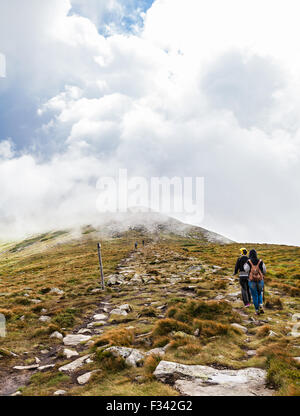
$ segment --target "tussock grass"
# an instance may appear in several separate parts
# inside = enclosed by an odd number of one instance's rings
[[[116,346],[120,346],[129,347],[133,345],[135,337],[134,332],[134,330],[129,330],[124,328],[120,329],[119,328],[117,329],[113,329],[109,330],[95,340],[95,346],[101,346],[105,345]]]

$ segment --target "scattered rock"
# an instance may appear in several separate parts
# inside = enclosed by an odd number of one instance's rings
[[[299,363],[300,363],[300,357],[293,357],[296,362]]]
[[[120,306],[119,307],[118,309],[125,311],[128,313],[132,312],[133,308],[128,304],[124,304]]]
[[[300,321],[300,313],[296,313],[292,315],[292,322],[296,322]]]
[[[39,365],[37,364],[33,365],[25,366],[14,366],[13,369],[16,370],[21,371],[25,371],[25,370],[27,371],[34,370],[38,369]]]
[[[218,300],[222,300],[226,297],[225,296],[220,294],[218,295],[213,299]]]
[[[41,316],[39,319],[39,321],[43,322],[47,323],[45,322],[50,322],[51,321],[51,317],[49,316]]]
[[[268,336],[271,337],[275,337],[279,335],[275,332],[271,330],[270,329]]]
[[[91,289],[91,293],[95,294],[93,293],[99,293],[103,291],[101,288],[96,288],[92,290]]]
[[[31,302],[35,304],[40,304],[42,301],[38,299],[32,299]]]
[[[54,332],[50,335],[50,338],[56,338],[60,340],[64,339],[63,338],[63,336],[60,332],[56,331]]]
[[[96,321],[102,321],[107,319],[107,315],[101,314],[98,314],[94,315],[95,322]]]
[[[64,338],[63,339],[64,345],[69,346],[75,346],[80,344],[80,343],[89,341],[91,338],[91,336],[90,336],[78,334],[76,335],[68,335]]]
[[[256,354],[256,350],[248,350],[247,353],[248,356],[255,356]]]
[[[92,371],[90,372],[89,372],[85,374],[84,374],[77,378],[77,380],[78,384],[83,385],[87,384],[89,381],[93,373],[97,372],[96,371]]]
[[[299,331],[300,327],[300,323],[296,323],[295,325],[294,323],[292,330],[288,335],[288,336],[292,336],[292,337],[296,338],[300,337],[300,333]]]
[[[121,285],[124,284],[124,280],[118,275],[110,275],[108,278],[107,282],[107,286]]]
[[[84,365],[86,361],[90,356],[91,355],[86,355],[82,357],[81,357],[74,361],[70,363],[59,368],[60,373],[61,372],[68,373],[68,374],[72,373],[76,370],[80,368]]]
[[[111,315],[117,315],[126,316],[129,314],[124,310],[118,309],[114,309],[111,311]]]
[[[66,394],[67,392],[64,390],[58,390],[52,395],[57,396],[62,396]]]
[[[41,354],[45,355],[49,353],[49,350],[43,349],[45,350],[41,350]]]
[[[98,326],[102,326],[106,324],[108,322],[104,321],[96,321],[98,322],[93,322],[88,324],[87,327],[88,328],[93,328]]]
[[[52,288],[49,293],[51,294],[55,294],[62,295],[64,294],[64,291],[59,289],[60,288]]]
[[[91,330],[86,328],[83,328],[79,330],[78,333],[78,334],[87,335],[91,335],[92,333],[92,331]]]
[[[42,371],[41,372],[49,370],[55,367],[55,364],[50,364],[48,365],[40,366],[38,369],[38,371]]]
[[[12,394],[11,393],[11,397],[23,396],[21,395],[23,394],[19,391],[16,392]]]
[[[67,359],[70,359],[74,357],[78,357],[79,355],[80,354],[76,351],[68,349],[64,349],[63,354]]]
[[[165,355],[165,349],[163,348],[155,348],[145,353],[146,356],[152,355],[156,355],[161,357]]]
[[[135,367],[140,366],[140,365],[143,360],[145,356],[145,355],[138,350],[132,348],[120,347],[115,346],[113,347],[107,348],[106,351],[110,351],[115,357],[120,357],[124,358],[126,363],[130,366],[134,366]]]

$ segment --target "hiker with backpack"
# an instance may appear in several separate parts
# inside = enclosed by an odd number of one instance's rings
[[[266,267],[264,263],[261,259],[258,259],[257,253],[254,249],[249,252],[249,259],[246,264],[245,262],[244,269],[245,272],[249,273],[249,286],[252,296],[253,302],[255,307],[255,311],[256,315],[262,314],[264,313],[263,304],[264,279],[266,272]]]
[[[248,281],[248,274],[249,273],[244,270],[244,266],[247,262],[249,259],[247,255],[247,250],[246,248],[242,248],[240,249],[241,255],[237,260],[235,267],[234,274],[233,273],[234,277],[238,272],[239,274],[239,278],[241,289],[242,299],[245,306],[245,307],[249,307],[251,302],[251,295],[249,286]]]

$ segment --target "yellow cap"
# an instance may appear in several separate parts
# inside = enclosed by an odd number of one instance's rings
[[[242,254],[244,254],[242,255],[247,254],[247,249],[245,248],[240,248],[241,255]]]

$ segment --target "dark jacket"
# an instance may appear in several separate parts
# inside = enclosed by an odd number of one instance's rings
[[[237,259],[237,261],[235,267],[234,275],[235,275],[239,272],[245,275],[244,266],[247,262],[250,259],[245,255],[242,256]]]

